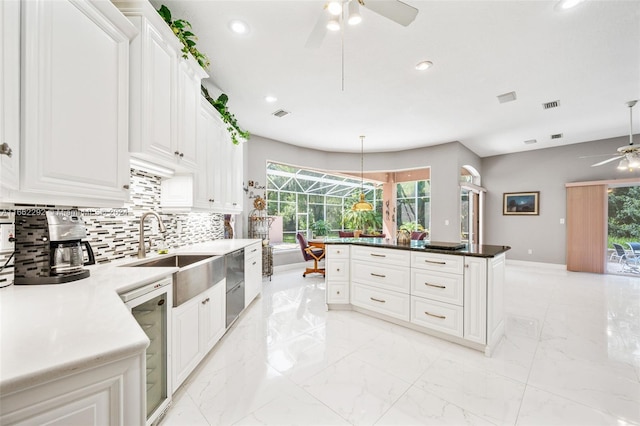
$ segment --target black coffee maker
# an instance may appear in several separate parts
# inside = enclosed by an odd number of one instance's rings
[[[88,242],[82,240],[87,238],[85,225],[80,215],[73,211],[64,210],[30,211],[16,211],[15,222],[15,259],[14,263],[15,279],[15,284],[53,284],[69,282],[85,278],[90,275],[90,271],[82,267],[86,265],[95,263],[95,258],[92,250]],[[89,258],[85,263],[83,257],[83,246]]]

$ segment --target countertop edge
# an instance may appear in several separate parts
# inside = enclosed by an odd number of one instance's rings
[[[349,241],[345,239],[344,241],[330,240],[325,240],[324,245],[353,245],[373,247],[400,250],[411,251],[419,253],[431,253],[461,256],[465,256],[485,258],[492,258],[502,254],[511,249],[511,246],[481,245],[471,245],[471,249],[468,244],[464,249],[453,250],[419,247],[408,245],[392,244],[384,242],[370,241],[352,239]]]

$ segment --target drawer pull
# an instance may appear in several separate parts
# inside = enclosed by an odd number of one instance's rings
[[[446,262],[438,261],[425,260],[425,263],[435,264],[442,265],[446,265]]]
[[[385,303],[387,302],[384,300],[378,299],[371,297],[370,298],[371,300],[376,302]]]
[[[337,291],[336,294],[339,295],[340,295],[340,291]]]
[[[429,316],[435,317],[441,319],[446,319],[446,316],[444,316],[428,313],[430,312],[425,311],[424,313]]]
[[[373,253],[370,253],[371,256],[376,257],[384,257],[382,258],[386,257],[386,255]]]
[[[209,302],[210,300],[210,298],[207,298],[201,302],[203,305]]]
[[[370,273],[372,276],[384,278],[386,277],[386,275],[373,273]]]
[[[336,271],[339,272],[340,272],[340,268],[337,268]]]
[[[437,284],[432,284],[425,282],[424,284],[427,286],[439,288],[444,289],[446,288],[446,286],[436,285]]]

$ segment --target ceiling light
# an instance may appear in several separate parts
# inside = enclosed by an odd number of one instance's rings
[[[349,2],[348,9],[349,14],[348,15],[348,21],[347,21],[349,25],[355,25],[359,24],[362,20],[362,18],[359,12],[359,4],[357,0],[353,0]]]
[[[269,95],[268,96],[264,96],[266,97],[264,98],[266,102],[272,103],[277,101],[277,97]]]
[[[634,155],[633,155],[629,161],[628,167],[631,169],[635,169],[640,168],[640,156]]]
[[[342,11],[342,3],[338,1],[330,1],[327,7],[329,13],[335,16],[341,15]]]
[[[620,170],[626,170],[630,167],[629,162],[625,157],[620,161],[618,166],[617,169]]]
[[[327,24],[326,28],[331,31],[336,31],[340,30],[340,23],[337,16],[332,16],[329,20]]]
[[[230,30],[231,29],[234,33],[239,34],[245,34],[247,33],[249,28],[247,24],[239,20],[234,20],[229,23]]]
[[[565,10],[570,9],[578,5],[584,1],[585,0],[562,0],[557,4],[557,8],[561,10]]]
[[[363,173],[364,168],[363,163],[364,165],[364,158],[363,143],[365,136],[360,136],[361,142],[361,190],[360,197],[359,201],[352,206],[353,211],[373,211],[373,206],[369,203],[365,201],[364,188],[364,171]]]
[[[433,66],[433,63],[430,61],[420,61],[415,67],[415,69],[419,71],[423,71],[426,70],[432,66]]]

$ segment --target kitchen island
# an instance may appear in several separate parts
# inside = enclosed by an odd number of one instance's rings
[[[445,242],[413,241],[406,245],[396,243],[388,239],[374,238],[329,238],[324,240],[326,255],[326,301],[328,309],[351,309],[482,351],[489,357],[504,333],[503,293],[504,289],[505,253],[511,247],[490,245],[470,245]]]

